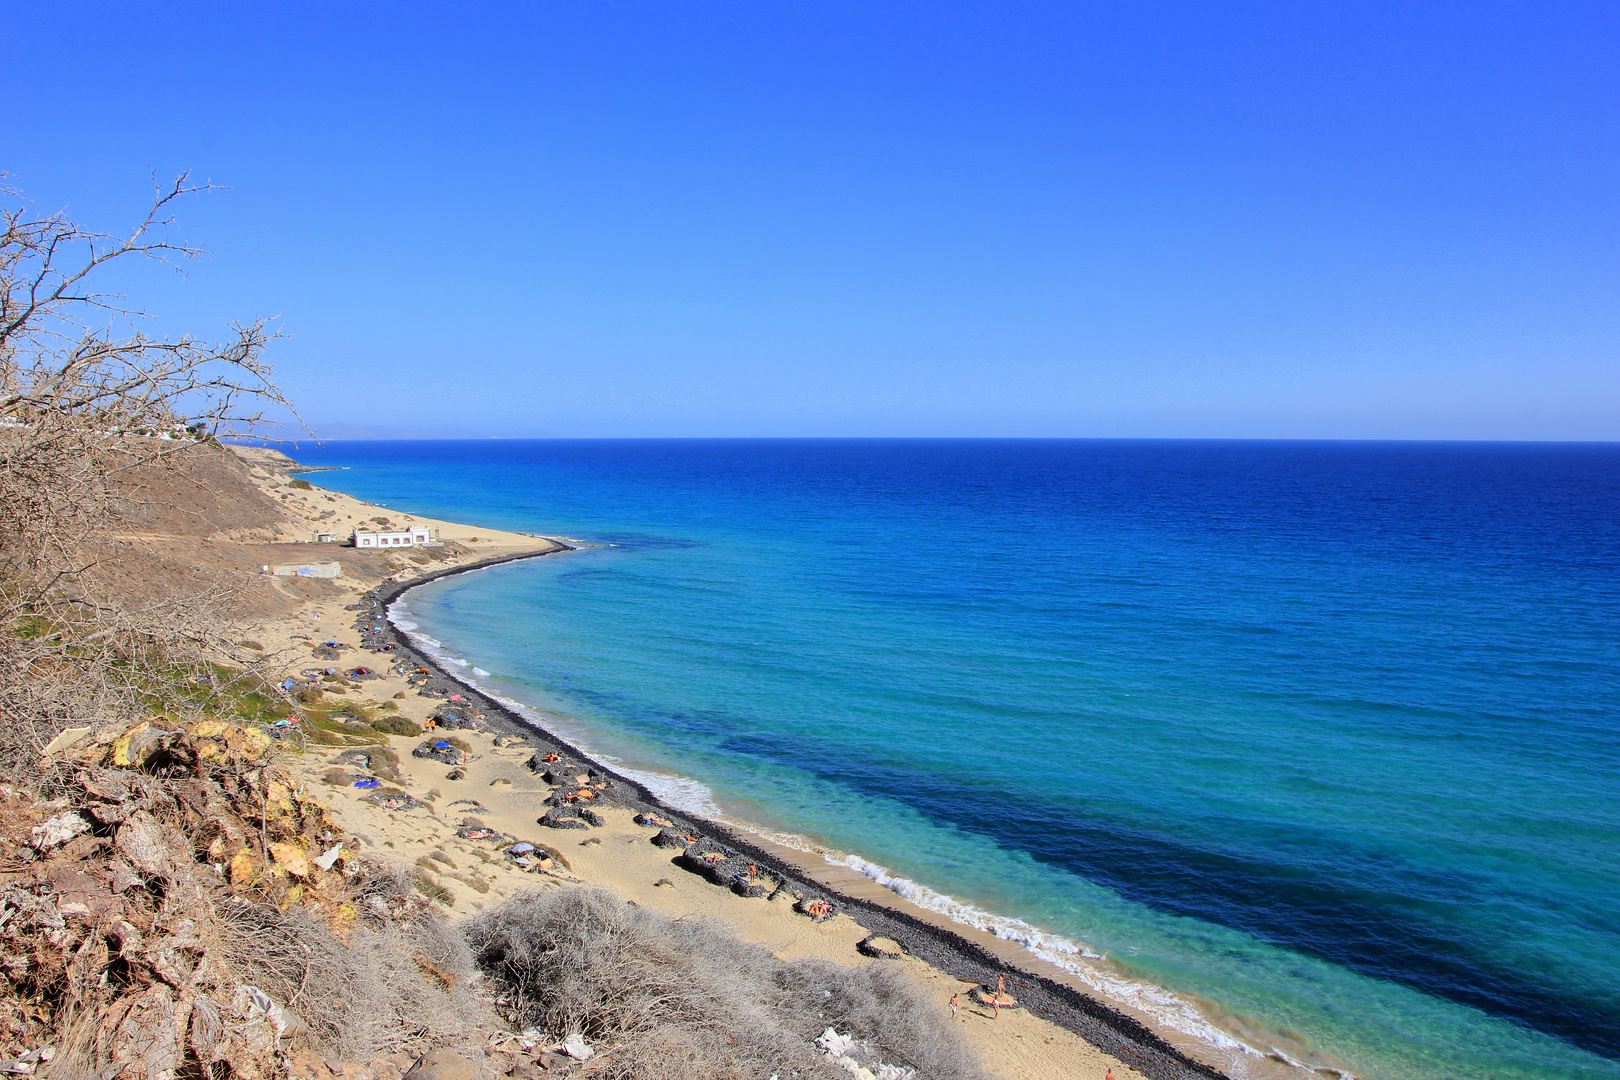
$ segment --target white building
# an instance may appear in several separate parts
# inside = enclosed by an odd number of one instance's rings
[[[429,528],[421,526],[414,526],[408,529],[395,531],[374,531],[354,529],[353,542],[356,548],[371,548],[424,545],[433,543]]]

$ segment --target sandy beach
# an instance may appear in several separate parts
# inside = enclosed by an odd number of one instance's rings
[[[387,604],[413,585],[493,563],[540,556],[568,557],[567,542],[391,512],[318,486],[288,486],[289,462],[273,452],[243,449],[259,484],[313,529],[346,530],[376,520],[431,528],[446,547],[365,552],[332,544],[283,545],[292,553],[341,563],[343,576],[330,580],[276,579],[320,591],[302,598],[292,612],[250,628],[256,642],[285,666],[292,694],[316,701],[325,715],[391,715],[432,728],[419,735],[391,735],[385,747],[328,734],[317,740],[295,732],[285,740],[291,763],[366,851],[410,867],[454,917],[474,914],[522,892],[581,883],[608,887],[626,899],[673,917],[713,918],[784,959],[813,955],[844,964],[897,963],[909,970],[954,1017],[988,1069],[1002,1077],[1099,1080],[1132,1072],[1157,1078],[1220,1076],[1136,1020],[1087,996],[1072,976],[1008,942],[913,905],[858,873],[817,856],[663,807],[648,791],[463,683],[423,654],[386,617]],[[682,848],[654,845],[663,820],[678,834],[710,841],[755,887],[735,890],[689,868]],[[1004,976],[1011,1006],[995,1009],[984,989]],[[537,845],[526,867],[507,853],[516,842]],[[832,911],[822,919],[801,912],[819,900]],[[548,813],[565,827],[538,824]]]

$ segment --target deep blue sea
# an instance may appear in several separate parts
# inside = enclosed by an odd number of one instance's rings
[[[549,713],[593,748],[659,776],[676,798],[711,800],[727,817],[806,837],[905,893],[1028,942],[1167,1028],[1206,1040],[1235,1075],[1261,1066],[1248,1047],[1381,1080],[1620,1078],[1620,444],[1015,440],[549,440],[335,443],[293,451],[304,462],[349,467],[313,479],[389,507],[483,525],[583,538],[584,551],[453,578],[410,594],[408,617],[492,689]]]

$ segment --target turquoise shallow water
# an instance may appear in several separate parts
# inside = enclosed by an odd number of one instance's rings
[[[319,482],[393,507],[492,526],[568,534],[600,545],[573,555],[483,571],[412,592],[409,617],[503,694],[559,713],[594,746],[629,762],[700,780],[729,815],[810,836],[985,911],[1041,930],[1035,944],[1175,1027],[1222,1045],[1235,1073],[1255,1062],[1238,1043],[1387,1079],[1620,1077],[1620,723],[1616,719],[1620,448],[1603,445],[1015,441],[734,441],[340,443],[298,451],[304,461],[350,467]],[[1110,958],[1105,966],[1068,953],[1072,941]]]

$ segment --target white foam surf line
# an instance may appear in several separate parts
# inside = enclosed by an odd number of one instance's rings
[[[1022,919],[999,915],[900,875],[857,854],[831,851],[816,845],[801,835],[764,829],[749,823],[726,821],[784,846],[818,855],[830,864],[851,869],[913,904],[953,921],[1018,945],[1031,954],[1071,974],[1105,1000],[1134,1009],[1160,1025],[1209,1046],[1263,1059],[1267,1052],[1247,1044],[1212,1023],[1194,1003],[1156,984],[1129,979],[1106,967],[1108,957],[1078,941],[1043,931]]]
[[[489,672],[448,651],[442,642],[420,631],[420,625],[409,617],[413,613],[402,597],[387,607],[386,617],[418,649],[435,660],[462,669],[454,674],[458,679],[537,727],[560,735],[580,749],[646,789],[666,806],[707,819],[743,826],[728,820],[715,799],[713,791],[700,781],[678,774],[636,768],[593,745],[589,730],[559,714],[542,710],[505,694],[483,679],[491,676]]]
[[[824,856],[829,862],[851,868],[921,908],[943,915],[952,922],[969,926],[1018,945],[1031,954],[1071,974],[1106,1000],[1127,1006],[1152,1018],[1154,1023],[1220,1049],[1262,1057],[1264,1053],[1212,1024],[1192,1002],[1156,984],[1129,979],[1106,966],[1108,957],[1075,940],[1046,932],[1018,918],[998,915],[938,891],[850,853],[839,858]]]
[[[1245,1042],[1211,1022],[1193,1002],[1157,984],[1129,979],[1107,966],[1109,958],[1078,941],[1043,931],[1024,920],[995,914],[898,874],[857,854],[830,851],[800,834],[779,831],[729,816],[716,805],[712,791],[698,781],[676,777],[678,784],[703,791],[702,806],[680,807],[788,848],[818,855],[829,864],[852,869],[918,907],[941,915],[951,922],[992,934],[1071,974],[1106,1003],[1135,1010],[1163,1029],[1173,1031],[1217,1052],[1218,1063],[1236,1079],[1245,1074],[1244,1058],[1263,1063],[1274,1050],[1263,1050]],[[1301,1069],[1309,1066],[1289,1061]],[[643,772],[635,778],[654,776]]]
[[[1268,1051],[1253,1047],[1213,1024],[1192,1002],[1156,984],[1129,979],[1108,968],[1106,956],[1073,939],[1045,932],[1024,920],[998,915],[900,875],[859,855],[829,851],[799,834],[782,832],[731,817],[721,808],[713,790],[699,780],[677,774],[633,768],[615,756],[593,747],[587,730],[556,713],[546,712],[501,693],[471,673],[486,676],[490,673],[447,651],[442,642],[420,631],[404,599],[389,604],[386,617],[423,653],[458,669],[455,677],[542,729],[557,732],[579,748],[643,787],[670,808],[748,832],[789,848],[818,855],[828,863],[852,869],[913,904],[945,917],[950,921],[1019,945],[1032,955],[1067,972],[1105,1000],[1148,1016],[1153,1023],[1212,1048],[1240,1056],[1221,1063],[1230,1070],[1245,1056],[1264,1059]]]

